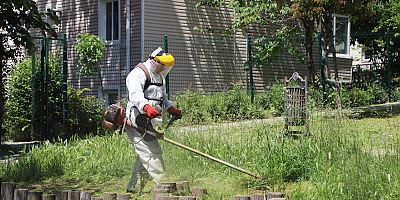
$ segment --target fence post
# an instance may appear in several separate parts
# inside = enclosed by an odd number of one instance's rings
[[[12,182],[2,182],[1,185],[1,200],[13,200],[14,198],[14,191],[16,188],[16,183]]]
[[[67,35],[65,34],[63,34],[63,59],[62,63],[63,63],[62,69],[63,73],[62,92],[62,105],[64,132],[64,137],[65,135],[67,139],[68,138],[70,137],[68,126],[68,119],[67,117],[68,109],[67,86],[68,88],[67,81],[68,72],[67,53]]]
[[[167,74],[166,78],[165,76],[166,84],[166,92],[168,96],[168,100],[170,98],[169,89],[169,74]],[[164,48],[165,52],[168,52],[168,37],[165,33],[164,35]]]
[[[35,123],[35,121],[36,117],[35,117],[37,105],[36,104],[36,97],[35,99],[36,91],[35,76],[36,72],[35,65],[36,63],[35,52],[33,52],[31,58],[31,63],[32,67],[31,74],[31,89],[32,87],[31,96],[31,118],[31,139],[34,139],[37,132],[37,123]]]
[[[46,37],[44,38],[45,42],[45,68],[44,87],[43,97],[44,103],[43,102],[44,106],[44,136],[41,138],[45,139],[49,139],[50,138],[49,134],[48,121],[48,113],[49,103],[48,105],[49,92],[48,85],[50,84],[49,69],[49,42],[50,40]]]
[[[391,82],[392,70],[391,61],[392,59],[390,41],[391,43],[391,32],[389,28],[388,28],[385,35],[386,35],[386,53],[387,57],[386,58],[386,62],[387,80],[387,86],[389,101],[390,103],[392,100],[392,87]]]
[[[249,69],[250,83],[250,87],[251,103],[255,102],[254,101],[254,87],[253,72],[253,68],[252,51],[252,44],[251,35],[252,34],[248,33],[247,41],[248,49],[248,65]]]
[[[324,68],[324,64],[326,61],[324,57],[323,59],[322,50],[321,33],[322,32],[318,32],[317,34],[318,46],[319,53],[320,69],[320,82],[322,87],[323,93],[323,104],[325,107],[326,103],[326,98],[327,100],[326,93],[325,76]]]
[[[38,76],[39,84],[38,88],[37,95],[38,98],[36,99],[38,106],[35,108],[37,112],[35,117],[37,121],[38,125],[38,129],[36,133],[32,139],[37,140],[43,140],[43,132],[45,131],[44,125],[45,127],[44,120],[44,116],[42,112],[44,111],[44,83],[45,60],[45,52],[46,41],[43,39],[41,39],[41,43],[42,47],[40,55],[40,68]],[[39,115],[39,110],[41,111]]]

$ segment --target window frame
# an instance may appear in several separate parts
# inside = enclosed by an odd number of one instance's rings
[[[108,45],[112,45],[119,42],[121,38],[121,4],[120,0],[98,0],[98,33],[99,37],[100,37],[105,40]],[[111,3],[111,33],[111,39],[107,39],[107,30],[109,25],[107,23],[107,3]],[[114,8],[115,3],[116,3],[118,7],[116,10],[118,11],[117,18],[117,19],[113,18],[115,17],[114,11],[115,11],[115,6]],[[116,22],[116,29],[112,28],[115,26],[115,20]]]
[[[336,54],[338,57],[342,57],[349,58],[350,56],[350,42],[351,28],[350,17],[346,15],[334,14],[333,15],[333,26],[334,44],[336,52]],[[342,18],[346,18],[347,20],[347,28],[346,32],[347,34],[345,47],[346,49],[346,53],[341,53],[337,51],[336,45],[337,41],[336,43],[337,19],[338,17]]]

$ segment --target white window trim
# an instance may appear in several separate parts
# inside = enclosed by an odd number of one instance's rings
[[[336,54],[337,57],[343,58],[347,58],[351,59],[353,57],[350,54],[350,40],[351,28],[350,17],[345,15],[335,14],[333,14],[333,34],[335,39],[334,40],[334,45],[336,48],[336,17],[340,17],[349,19],[348,20],[348,24],[347,29],[348,32],[346,40],[347,44],[347,49],[345,54],[337,53]]]
[[[120,0],[98,0],[98,36],[106,41],[106,44],[111,46],[112,45],[119,44],[119,43],[121,39],[121,4]],[[107,2],[111,2],[113,1],[117,1],[118,3],[118,11],[119,15],[118,20],[118,39],[116,40],[106,40],[106,4]],[[112,34],[111,38],[115,37],[114,36],[114,34],[113,30],[111,34]],[[113,27],[113,25],[112,23],[111,27]],[[113,24],[113,20],[112,19],[112,22]]]

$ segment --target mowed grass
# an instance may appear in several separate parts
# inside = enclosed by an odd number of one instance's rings
[[[349,119],[333,112],[328,115],[315,116],[310,119],[310,136],[292,136],[283,134],[283,120],[278,118],[192,127],[183,127],[173,126],[166,133],[166,137],[240,167],[247,170],[265,176],[266,180],[259,180],[175,146],[160,140],[163,150],[168,181],[189,181],[191,187],[206,188],[209,193],[206,199],[232,199],[233,195],[254,193],[260,190],[279,191],[283,192],[291,199],[400,199],[400,116],[381,118]],[[46,192],[71,189],[92,190],[99,194],[106,192],[125,192],[125,186],[130,176],[135,154],[125,135],[117,133],[112,135],[91,137],[87,139],[53,144],[47,143],[23,155],[19,161],[8,164],[2,164],[0,172],[3,180],[13,180],[18,182],[19,186],[42,190]],[[147,182],[143,195],[134,194],[133,199],[151,199],[152,182]]]

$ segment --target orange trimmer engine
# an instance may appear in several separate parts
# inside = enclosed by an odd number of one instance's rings
[[[102,126],[107,129],[112,131],[117,129],[122,125],[124,124],[125,114],[125,108],[118,104],[113,104],[108,107],[107,108],[103,115],[103,119]]]

